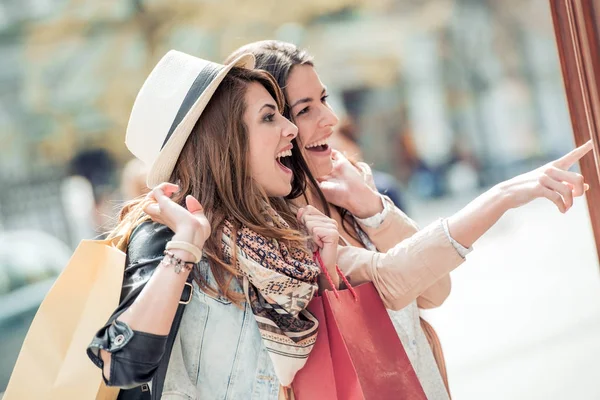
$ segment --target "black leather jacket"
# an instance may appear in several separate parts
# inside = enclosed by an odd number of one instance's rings
[[[111,353],[111,362],[110,381],[105,381],[108,386],[122,387],[117,400],[139,400],[160,399],[173,343],[180,325],[185,305],[179,305],[169,336],[161,336],[132,330],[127,324],[116,320],[135,300],[151,277],[155,269],[162,259],[166,244],[174,234],[168,227],[154,222],[145,222],[136,228],[131,237],[127,250],[126,264],[119,306],[105,325],[97,333],[87,349],[87,354],[95,365],[102,369],[103,362],[99,355],[99,349],[103,349]],[[186,285],[182,294],[182,303],[191,297],[190,285]],[[152,380],[151,391],[148,384]]]

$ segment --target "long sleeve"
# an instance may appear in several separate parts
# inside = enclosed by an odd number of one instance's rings
[[[116,319],[131,306],[153,274],[163,257],[162,253],[166,244],[173,235],[172,231],[165,226],[155,223],[145,222],[136,229],[131,237],[127,252],[127,258],[120,304],[108,321],[96,334],[87,349],[87,354],[94,364],[102,369],[104,364],[100,356],[100,349],[111,352],[111,363],[110,380],[104,382],[109,386],[116,386],[124,388],[133,387],[151,381],[166,351],[167,337],[133,330],[125,323]],[[190,297],[189,289],[186,293],[182,293],[182,298]]]
[[[386,252],[402,241],[414,235],[418,230],[418,225],[403,212],[395,206],[387,196],[382,196],[385,205],[389,210],[386,215],[385,218],[379,226],[368,226],[362,223],[360,219],[356,219],[361,227],[369,237],[372,242],[380,252]],[[446,274],[421,293],[417,300],[419,307],[425,309],[439,307],[446,299],[449,296],[451,288],[451,279],[449,274]]]
[[[446,298],[450,288],[449,279],[445,280],[449,273],[464,261],[447,238],[440,219],[396,244],[384,252],[372,252],[361,248],[350,246],[339,246],[338,251],[338,264],[343,273],[347,276],[351,284],[356,285],[367,282],[372,281],[378,290],[387,308],[395,310],[401,309],[414,300],[419,298],[420,305],[426,308],[437,305]]]

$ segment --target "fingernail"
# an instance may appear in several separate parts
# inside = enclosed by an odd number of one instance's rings
[[[590,189],[590,188],[589,184],[584,184],[584,191],[586,191]]]

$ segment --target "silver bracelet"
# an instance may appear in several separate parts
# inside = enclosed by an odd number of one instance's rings
[[[378,195],[381,200],[383,205],[383,210],[380,212],[372,216],[363,219],[356,217],[355,218],[359,223],[365,227],[370,228],[376,228],[380,226],[383,222],[391,210],[391,206],[386,197],[380,194]]]
[[[196,263],[188,261],[187,262],[176,256],[175,254],[168,250],[164,250],[164,257],[161,262],[164,265],[168,267],[172,266],[175,273],[180,274],[184,269],[189,272],[191,272]]]

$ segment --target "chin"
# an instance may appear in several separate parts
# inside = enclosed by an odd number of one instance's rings
[[[331,173],[333,168],[333,164],[331,160],[324,161],[326,162],[321,161],[321,162],[317,164],[313,164],[314,168],[311,168],[311,172],[315,178],[319,178],[323,176],[327,175]]]
[[[292,189],[291,183],[290,185],[279,187],[270,188],[267,192],[268,197],[284,197],[290,194]]]

